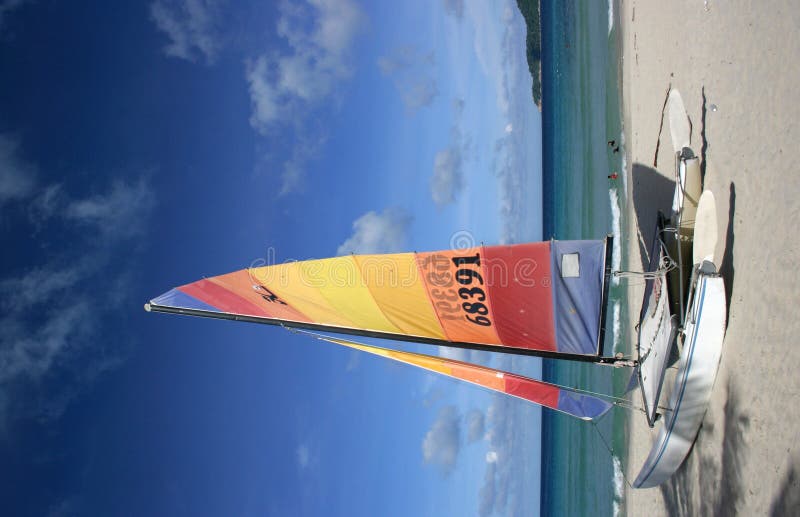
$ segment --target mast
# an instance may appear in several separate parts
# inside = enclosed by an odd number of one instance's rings
[[[478,343],[462,342],[456,342],[425,337],[366,330],[335,326],[237,314],[204,310],[166,306],[149,302],[144,305],[145,311],[244,322],[278,326],[286,328],[351,335],[372,338],[419,343],[447,347],[535,357],[614,365],[628,365],[629,361],[619,358],[545,351],[541,350],[516,348]]]
[[[605,256],[602,295],[602,301],[600,307],[600,311],[598,337],[598,348],[600,357],[604,355],[605,339],[605,320],[607,313],[609,290],[612,271],[613,235],[608,233],[605,240]]]

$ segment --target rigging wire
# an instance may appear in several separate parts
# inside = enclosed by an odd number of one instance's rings
[[[595,420],[590,422],[600,437],[602,442],[611,456],[612,460],[616,458],[620,463],[620,471],[626,484],[632,489],[633,487],[632,483],[629,480],[625,470],[622,465],[622,461],[614,452],[613,448],[609,444],[605,437],[600,430]]]

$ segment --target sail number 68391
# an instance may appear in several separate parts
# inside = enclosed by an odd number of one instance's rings
[[[477,286],[473,287],[463,287],[458,290],[458,296],[465,301],[461,305],[466,319],[474,324],[482,326],[491,326],[491,321],[488,316],[489,310],[487,306],[482,302],[486,301],[486,295],[483,288]],[[462,257],[453,257],[452,260],[455,266],[459,268],[455,273],[455,278],[458,283],[465,286],[470,286],[473,284],[483,285],[484,281],[478,269],[480,268],[480,253],[474,255]]]

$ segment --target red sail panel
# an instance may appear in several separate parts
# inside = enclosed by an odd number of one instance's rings
[[[270,317],[288,321],[307,322],[311,321],[308,317],[282,299],[255,278],[248,269],[210,278],[208,280],[223,287],[232,293],[257,306]]]
[[[502,344],[511,347],[551,351],[556,351],[556,338],[554,321],[550,242],[507,246],[492,246],[482,248],[481,265],[493,311],[493,322]]]
[[[178,290],[187,294],[205,303],[214,307],[219,311],[228,313],[264,317],[271,317],[264,309],[221,286],[206,279],[179,287]]]
[[[559,396],[561,389],[557,386],[513,374],[505,373],[505,393],[529,400],[550,408],[558,410],[564,410],[559,405]]]

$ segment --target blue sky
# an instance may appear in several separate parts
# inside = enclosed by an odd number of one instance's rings
[[[494,243],[540,239],[541,119],[532,102],[524,49],[524,24],[514,2],[357,2],[353,0],[319,0],[278,3],[190,0],[141,3],[4,0],[0,2],[0,227],[3,237],[0,342],[0,498],[14,515],[418,515],[525,514],[537,507],[538,476],[519,494],[520,465],[538,465],[538,443],[516,444],[513,438],[539,428],[539,412],[474,388],[272,328],[147,314],[142,303],[176,285],[266,261],[327,257],[342,253],[442,249],[468,241]],[[481,353],[441,352],[501,366],[502,360]],[[539,367],[532,361],[521,365],[531,373]],[[406,348],[431,353],[441,351],[420,346]]]

